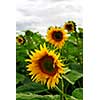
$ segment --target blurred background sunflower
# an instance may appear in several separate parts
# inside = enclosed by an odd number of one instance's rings
[[[65,29],[69,32],[74,32],[76,29],[76,24],[72,21],[67,21],[69,22],[65,22],[64,26],[64,30]]]
[[[25,40],[23,36],[21,35],[20,35],[16,37],[16,43],[19,45],[21,45],[25,43]]]

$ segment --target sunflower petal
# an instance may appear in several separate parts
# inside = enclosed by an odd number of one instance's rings
[[[51,78],[49,78],[47,84],[49,90],[50,88]]]

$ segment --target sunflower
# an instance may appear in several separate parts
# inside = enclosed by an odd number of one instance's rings
[[[16,37],[16,41],[18,45],[24,44],[25,42],[25,40],[23,36],[21,35],[20,35]]]
[[[52,26],[48,29],[47,33],[47,37],[46,37],[48,42],[59,48],[61,48],[64,44],[65,40],[67,40],[68,36],[67,38],[67,33],[68,32],[64,31],[64,28],[58,27],[52,27]]]
[[[64,29],[68,30],[68,32],[74,32],[76,29],[76,24],[72,21],[67,21],[69,22],[65,22],[64,27]]]
[[[64,69],[65,68],[61,67],[65,65],[60,62],[62,61],[58,59],[60,55],[61,54],[56,55],[54,50],[51,51],[47,49],[46,45],[44,44],[42,47],[40,44],[40,50],[35,50],[35,52],[31,51],[31,54],[29,54],[30,59],[27,59],[25,60],[31,63],[25,67],[27,67],[27,71],[30,71],[29,75],[31,75],[31,77],[32,81],[39,82],[42,84],[47,84],[48,89],[55,87],[59,82],[60,74],[64,73]]]
[[[29,30],[26,30],[25,33],[26,36],[32,36],[33,32]]]

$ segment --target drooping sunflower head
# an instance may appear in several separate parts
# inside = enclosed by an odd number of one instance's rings
[[[67,21],[69,22],[65,22],[64,26],[64,30],[65,29],[69,32],[74,32],[76,29],[76,24],[72,21]]]
[[[28,30],[26,30],[25,33],[26,36],[30,36],[34,33],[32,31]]]
[[[21,45],[25,43],[25,40],[23,36],[21,35],[20,35],[16,37],[16,43],[19,45]]]
[[[65,40],[67,40],[68,36],[67,37],[67,32],[63,29],[65,28],[57,27],[50,27],[47,32],[47,37],[46,37],[48,42],[59,48],[61,48],[64,44]]]
[[[46,47],[45,43],[43,47],[40,45],[40,50],[35,50],[35,52],[32,52],[31,50],[31,55],[29,55],[30,59],[27,59],[25,60],[30,62],[29,66],[28,64],[27,66],[27,70],[30,71],[29,75],[31,75],[32,80],[36,82],[41,82],[41,84],[47,84],[48,89],[51,88],[55,87],[59,82],[60,74],[64,73],[64,70],[62,66],[63,66],[65,65],[60,62],[62,61],[58,59],[60,55],[58,55],[60,54],[56,55],[54,49],[53,51],[49,51]]]

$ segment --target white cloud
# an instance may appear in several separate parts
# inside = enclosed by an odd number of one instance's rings
[[[21,30],[19,31],[29,29],[36,31],[40,31],[39,32],[44,35],[46,32],[48,27],[52,25],[56,25],[60,26],[61,25],[67,20],[74,20],[78,25],[82,25],[82,14],[81,16],[82,9],[80,1],[82,0],[17,0],[16,7],[16,30]]]

